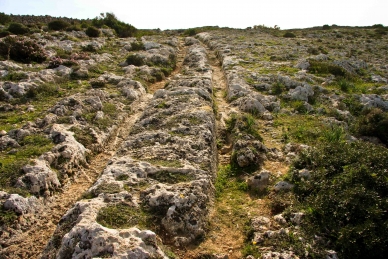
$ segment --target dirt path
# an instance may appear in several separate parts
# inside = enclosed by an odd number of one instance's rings
[[[176,74],[180,73],[183,63],[185,56],[186,56],[187,46],[186,47],[182,38],[179,39],[179,44],[177,56],[176,66],[174,70],[169,76],[165,78],[165,80],[158,82],[148,87],[148,92],[152,94],[157,90],[159,89],[163,89],[165,85],[165,83],[171,80]]]
[[[255,195],[252,195],[245,191],[235,188],[236,184],[232,184],[231,187],[226,187],[223,193],[215,199],[214,206],[211,210],[209,217],[209,230],[204,241],[198,246],[189,248],[185,251],[175,251],[179,258],[206,258],[202,256],[214,254],[223,255],[228,255],[228,259],[233,259],[242,258],[245,240],[245,236],[244,232],[247,221],[254,216],[267,216],[271,213],[268,208],[266,198]],[[234,108],[229,105],[225,98],[227,87],[226,80],[219,61],[214,52],[205,46],[208,52],[208,56],[213,72],[213,76],[212,80],[217,111],[217,139],[225,143],[218,151],[218,164],[219,170],[218,174],[229,165],[232,151],[232,145],[231,141],[227,135],[225,121],[230,113]],[[231,181],[236,182],[237,178],[231,179]]]
[[[132,113],[125,118],[119,127],[115,136],[111,138],[110,142],[106,144],[104,151],[93,158],[88,167],[82,169],[77,179],[70,184],[64,187],[63,191],[49,198],[44,201],[44,210],[33,218],[26,220],[32,220],[33,223],[29,229],[20,231],[20,234],[11,237],[8,241],[9,246],[3,248],[0,252],[0,258],[38,258],[54,232],[59,221],[66,211],[72,207],[76,201],[80,199],[83,193],[91,187],[105,167],[109,159],[113,156],[120,145],[129,133],[132,126],[141,115],[155,91],[164,87],[165,83],[170,80],[170,78],[179,73],[185,56],[186,48],[181,39],[177,59],[177,65],[175,69],[169,77],[162,81],[149,86],[149,93],[134,104]]]

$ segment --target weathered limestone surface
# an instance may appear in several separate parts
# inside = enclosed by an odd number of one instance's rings
[[[92,257],[107,253],[116,258],[146,258],[165,257],[157,242],[158,238],[151,230],[140,230],[138,226],[120,230],[107,228],[98,223],[96,219],[101,208],[117,204],[123,204],[148,214],[159,224],[156,233],[162,237],[163,242],[172,243],[178,246],[183,246],[204,235],[207,222],[208,209],[213,197],[213,183],[216,164],[215,139],[215,121],[212,105],[212,80],[205,49],[194,41],[189,49],[182,68],[187,74],[177,76],[163,89],[157,91],[148,106],[134,126],[129,136],[108,164],[97,182],[89,189],[89,193],[97,197],[87,201],[83,200],[77,203],[62,219],[54,236],[43,254],[43,258],[54,255],[61,259],[65,251],[75,258],[81,258],[85,255]],[[55,247],[55,238],[61,238],[60,245]],[[66,229],[66,223],[72,226]]]

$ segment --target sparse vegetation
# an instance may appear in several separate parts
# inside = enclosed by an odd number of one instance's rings
[[[187,182],[192,180],[195,179],[192,175],[189,175],[184,173],[165,171],[161,171],[156,173],[155,174],[149,175],[149,177],[163,183],[168,183],[173,184],[181,182]]]
[[[22,167],[27,164],[30,159],[39,157],[39,156],[48,151],[53,147],[52,141],[43,135],[37,134],[38,135],[33,135],[25,136],[20,142],[19,140],[20,147],[14,149],[10,148],[6,149],[6,152],[2,151],[0,154],[0,188],[5,189],[12,187],[15,183],[18,177],[23,175]],[[15,150],[11,154],[7,154],[10,150]]]
[[[286,30],[260,25],[240,30],[207,26],[180,30],[140,30],[119,20],[113,13],[105,13],[91,20],[46,17],[44,22],[28,23],[16,16],[0,13],[0,23],[4,25],[0,34],[0,59],[10,61],[1,63],[0,116],[1,143],[0,160],[0,190],[30,198],[29,190],[15,186],[24,166],[48,151],[47,160],[62,184],[81,184],[83,196],[82,206],[104,202],[96,221],[107,228],[132,228],[157,230],[157,241],[143,240],[147,245],[158,246],[171,258],[184,258],[194,250],[198,258],[206,258],[225,251],[227,246],[230,258],[241,258],[250,255],[260,259],[267,251],[292,252],[300,258],[324,258],[327,250],[335,250],[341,258],[383,258],[387,252],[387,162],[388,132],[386,51],[388,29],[381,24],[358,28],[324,24],[315,28]],[[182,57],[191,47],[181,45],[186,35],[202,40],[200,32],[209,32],[207,58],[213,62],[193,68],[188,65],[194,57]],[[58,152],[52,147],[64,139],[53,132],[62,127],[74,133],[75,139],[89,150],[77,161],[69,158],[74,151],[65,145]],[[49,256],[55,258],[65,236],[77,224],[78,212],[62,219],[50,243],[54,246]],[[0,225],[28,230],[35,220],[4,209],[0,205]],[[268,231],[284,229],[282,234],[266,232],[264,240],[252,242],[256,231],[249,221],[258,215],[269,218]],[[206,234],[190,241],[195,247],[182,245],[180,250],[162,245],[159,241],[169,244],[197,234],[194,226],[201,226]],[[255,98],[265,107],[266,113],[241,112],[244,98]],[[263,169],[270,171],[268,186],[259,191],[252,186],[252,178],[257,180]],[[117,151],[105,169],[96,166],[90,157],[104,150],[101,160]],[[105,180],[87,191],[86,181],[94,182],[92,170],[109,174]],[[75,253],[75,246],[83,249],[89,245],[74,236],[71,244],[61,256]],[[280,180],[294,184],[290,190],[274,192],[272,186]],[[139,81],[150,92],[159,91],[153,99],[143,98],[144,90],[138,83],[129,80]],[[12,136],[11,129],[29,129],[28,137]],[[296,211],[304,214],[299,226],[290,219]],[[14,249],[7,238],[8,232],[4,232],[4,250]],[[96,257],[112,256],[113,251],[100,251]],[[159,84],[152,84],[166,79],[176,67],[177,75]],[[220,154],[218,167],[213,147],[216,143]],[[273,216],[280,213],[287,222],[278,223]],[[82,30],[90,37],[105,37],[99,40],[85,39]],[[211,218],[201,223],[209,209]],[[301,177],[302,170],[307,169],[309,177]],[[124,127],[116,120],[126,117]],[[61,64],[73,70],[57,69]],[[207,86],[210,73],[213,86]],[[189,227],[195,230],[188,234],[184,233]],[[211,208],[205,199],[214,201]],[[206,174],[209,180],[203,181],[202,174]],[[228,84],[224,89],[222,76]],[[79,175],[86,178],[77,183]],[[121,37],[137,37],[130,39],[117,39]],[[186,80],[183,84],[173,81]]]
[[[98,214],[97,218],[97,222],[108,228],[117,228],[121,229],[128,228],[136,226],[141,227],[147,227],[147,219],[149,216],[140,208],[132,207],[124,203],[118,203],[120,204],[110,205],[101,209]]]

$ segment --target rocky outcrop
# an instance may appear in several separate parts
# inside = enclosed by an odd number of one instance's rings
[[[156,241],[157,237],[154,233],[135,224],[130,229],[118,230],[109,228],[97,220],[102,208],[125,202],[136,211],[147,214],[161,226],[154,230],[162,237],[164,242],[172,243],[178,246],[184,246],[196,239],[204,236],[207,223],[208,208],[213,196],[213,181],[216,164],[215,141],[214,135],[215,121],[212,105],[212,90],[211,73],[208,68],[205,50],[199,44],[193,44],[189,50],[188,55],[183,64],[185,70],[192,76],[178,75],[165,88],[156,92],[152,100],[132,129],[131,133],[111,160],[98,180],[89,190],[90,195],[99,197],[86,201],[80,201],[67,215],[71,215],[75,211],[79,211],[78,215],[73,217],[71,228],[65,229],[66,215],[56,230],[62,235],[60,245],[55,247],[55,237],[46,248],[45,259],[49,254],[59,256],[68,250],[76,258],[84,255],[97,256],[106,253],[112,256],[136,256],[136,258],[145,258],[164,257]],[[103,245],[98,246],[103,239]]]
[[[42,205],[40,201],[34,196],[29,197],[25,198],[17,194],[9,194],[11,195],[6,195],[7,197],[3,205],[4,209],[12,211],[19,215],[27,214],[29,213],[34,214],[32,213],[37,213],[42,209]]]
[[[18,179],[17,184],[16,182],[16,187],[27,189],[31,194],[49,196],[51,192],[57,190],[61,185],[58,179],[57,173],[52,170],[48,164],[48,162],[42,159],[36,159],[31,162],[31,165],[27,165],[22,168],[24,175]]]

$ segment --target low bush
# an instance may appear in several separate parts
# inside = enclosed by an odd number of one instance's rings
[[[226,121],[227,130],[228,132],[233,134],[238,135],[238,133],[244,133],[248,134],[252,136],[256,139],[260,141],[264,141],[260,134],[258,130],[259,130],[259,125],[256,120],[254,116],[250,114],[246,114],[240,115],[232,114],[230,118]]]
[[[26,34],[30,32],[29,28],[23,25],[24,24],[16,23],[11,23],[8,28],[8,31],[12,33],[17,35],[21,35]]]
[[[22,37],[13,37],[7,36],[0,44],[0,56],[5,59],[10,59],[21,62],[25,63],[29,63],[34,62],[41,63],[45,61],[47,57],[47,55],[44,50],[40,45],[33,41]]]
[[[17,222],[18,216],[15,212],[7,210],[2,207],[0,207],[0,225],[5,226],[9,226],[16,222]]]
[[[343,77],[347,77],[349,76],[345,69],[337,65],[324,61],[319,61],[311,59],[309,61],[310,66],[309,67],[309,71],[314,74],[331,74],[337,76]],[[317,49],[317,54],[319,54],[319,52]]]
[[[99,29],[93,26],[91,26],[87,28],[85,32],[88,35],[86,36],[93,37],[99,37],[101,33]]]
[[[101,14],[101,17],[97,17],[92,20],[93,27],[94,26],[100,28],[104,26],[104,25],[115,30],[118,36],[119,37],[124,38],[136,36],[137,30],[134,26],[131,25],[118,20],[116,16],[112,13],[104,13],[106,14]]]
[[[388,144],[388,112],[385,112],[378,108],[372,108],[374,109],[365,110],[358,119],[355,124],[354,129],[355,133],[359,136],[370,136],[379,138],[384,144]]]
[[[144,46],[143,42],[139,41],[141,42],[136,41],[134,42],[132,42],[131,45],[131,50],[136,51],[140,50],[144,50],[145,49]]]
[[[80,31],[82,30],[81,25],[77,24],[73,24],[75,25],[70,25],[68,28],[67,26],[65,30],[69,32],[74,31]]]
[[[24,73],[11,71],[12,72],[9,72],[6,76],[2,77],[2,80],[9,81],[19,81],[23,79],[27,79],[28,77],[28,75]]]
[[[46,83],[39,86],[35,88],[29,88],[29,89],[26,94],[25,97],[29,98],[33,98],[42,100],[45,98],[49,97],[56,96],[60,95],[60,89],[57,85],[48,83]]]
[[[283,83],[282,83],[278,81],[274,83],[273,84],[271,90],[271,94],[275,95],[279,95],[283,93],[285,90],[286,92],[286,88]]]
[[[59,31],[65,30],[66,28],[70,26],[70,24],[69,23],[62,20],[56,20],[48,23],[48,27],[50,30]]]
[[[2,12],[0,12],[0,24],[5,24],[10,22],[11,20],[10,16]]]
[[[187,36],[193,36],[197,34],[197,33],[196,29],[192,28],[185,30],[183,34]]]
[[[294,33],[290,32],[286,32],[283,36],[283,37],[288,38],[295,38],[296,36]]]
[[[340,89],[344,92],[348,92],[354,89],[355,87],[353,83],[348,80],[344,79],[340,79],[338,82],[338,85]]]
[[[4,30],[5,31],[1,31],[0,34],[0,38],[3,38],[8,36],[12,34],[8,31]]]
[[[349,96],[345,98],[342,102],[346,105],[346,107],[350,113],[354,116],[359,116],[361,113],[364,107],[357,96],[353,95],[354,96]]]
[[[388,251],[388,233],[386,229],[388,225],[388,216],[386,212],[388,208],[388,202],[386,198],[388,194],[388,152],[386,148],[369,143],[361,142],[352,143],[330,143],[304,153],[299,158],[294,165],[297,169],[308,168],[311,172],[311,180],[302,182],[297,175],[293,175],[294,190],[306,213],[306,219],[304,226],[309,232],[327,239],[330,243],[329,248],[338,252],[340,258],[384,258]]]
[[[136,54],[131,54],[127,57],[126,61],[128,65],[132,65],[139,66],[145,65],[145,61],[144,60],[140,55]]]

